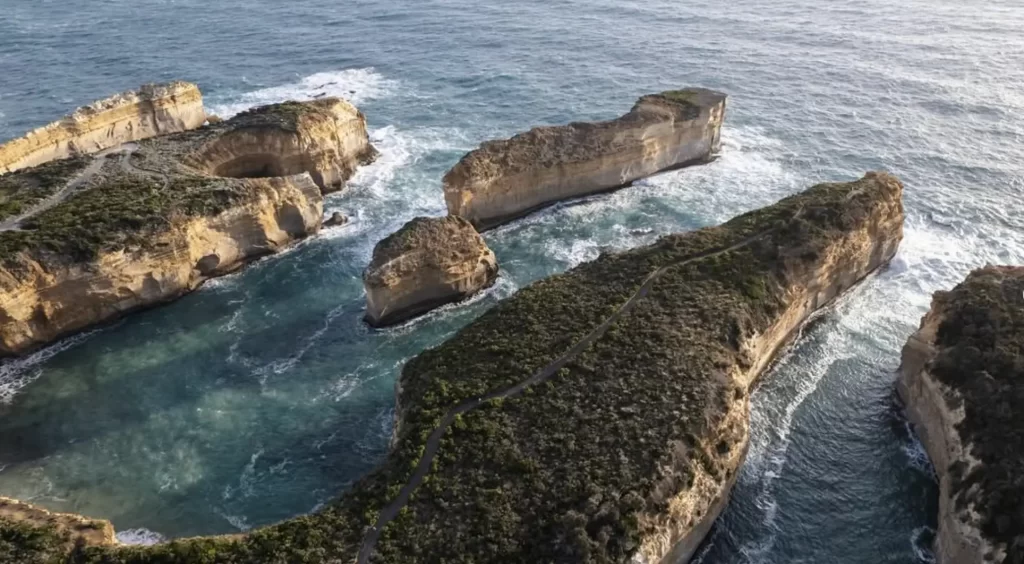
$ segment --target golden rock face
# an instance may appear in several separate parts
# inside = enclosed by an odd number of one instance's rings
[[[615,120],[593,123],[576,123],[554,127],[539,127],[505,140],[487,142],[465,156],[444,178],[444,191],[449,213],[469,219],[479,230],[491,228],[556,202],[622,187],[636,180],[658,172],[705,161],[718,149],[726,101],[725,94],[703,89],[689,89],[646,96],[640,99],[630,112]]]
[[[145,85],[138,90],[122,93],[81,108],[61,120],[34,130],[22,137],[0,145],[0,174],[39,165],[50,161],[93,153],[123,144],[165,134],[187,131],[202,126],[206,119],[201,93],[194,83],[174,82],[160,85]]]
[[[323,193],[340,190],[359,165],[374,159],[376,152],[369,142],[363,114],[343,100],[328,98],[305,103],[291,102],[254,109],[225,121],[173,135],[162,135],[109,148],[92,157],[52,162],[0,176],[0,190],[7,205],[0,208],[0,354],[18,354],[102,322],[182,296],[212,277],[220,276],[318,231],[322,226]],[[173,88],[156,88],[146,95],[120,96],[77,112],[74,117],[91,124],[89,116],[110,116],[112,112],[135,110],[144,105],[139,99],[180,100],[194,90],[178,85]]]

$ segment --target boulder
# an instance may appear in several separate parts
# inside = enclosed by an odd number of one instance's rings
[[[63,119],[32,131],[24,136],[0,145],[0,174],[38,165],[51,161],[93,153],[129,142],[136,141],[159,135],[185,131],[201,127],[207,118],[203,106],[201,93],[195,84],[184,82],[144,85],[139,90],[122,93],[81,108]]]
[[[335,212],[323,223],[324,227],[332,227],[345,225],[349,222],[349,218],[340,212]]]
[[[372,261],[363,276],[367,299],[366,321],[376,327],[395,324],[445,304],[462,300],[493,284],[499,274],[495,255],[468,221],[455,215],[438,218],[418,217],[407,223],[400,230],[375,245]]]
[[[904,347],[897,389],[915,430],[934,466],[940,485],[938,529],[934,550],[938,564],[1024,563],[1024,478],[1024,420],[1018,410],[1024,391],[1024,268],[990,266],[971,273],[964,282],[951,291],[937,293],[919,329]]]
[[[444,193],[449,213],[467,218],[480,230],[488,229],[557,202],[626,186],[636,180],[658,172],[707,161],[719,147],[721,126],[725,113],[726,95],[706,89],[692,88],[645,96],[638,101],[630,112],[614,120],[595,123],[575,123],[553,127],[539,127],[505,140],[487,142],[465,156],[443,179]]]

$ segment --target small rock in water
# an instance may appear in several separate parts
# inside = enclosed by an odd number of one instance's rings
[[[339,226],[347,224],[349,220],[347,216],[339,212],[334,212],[331,217],[324,221],[324,227],[330,227]]]

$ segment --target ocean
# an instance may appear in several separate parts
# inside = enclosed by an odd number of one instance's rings
[[[814,320],[753,393],[751,450],[729,505],[696,560],[703,563],[930,562],[938,494],[932,471],[892,392],[902,346],[927,310],[932,292],[952,287],[976,266],[1024,262],[1024,5],[1015,0],[972,6],[955,1],[667,0],[519,0],[489,4],[463,0],[371,1],[0,0],[0,141],[10,139],[92,101],[146,82],[182,79],[199,83],[209,111],[224,118],[256,105],[326,95],[344,96],[364,110],[381,159],[359,171],[346,192],[328,197],[325,209],[349,214],[353,220],[169,304],[0,364],[0,494],[113,521],[122,542],[149,543],[169,538],[243,531],[318,509],[383,460],[391,433],[395,381],[405,361],[446,338],[517,289],[610,251],[649,244],[662,235],[712,225],[823,181],[853,180],[869,170],[889,170],[906,182],[906,239],[892,264]],[[730,94],[721,155],[713,163],[653,177],[618,192],[559,205],[484,235],[503,268],[497,285],[478,296],[388,331],[364,326],[361,275],[375,243],[415,216],[445,214],[441,183],[444,172],[478,144],[539,125],[612,118],[626,112],[640,95],[685,86],[707,86]]]

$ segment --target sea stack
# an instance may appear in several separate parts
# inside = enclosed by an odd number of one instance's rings
[[[940,488],[938,530],[934,550],[938,564],[1024,564],[1024,418],[1021,414],[1024,391],[1024,267],[991,266],[975,271],[951,292],[937,292],[919,330],[911,337],[903,351],[898,389],[908,415],[935,468]]]
[[[144,85],[139,90],[122,93],[81,108],[61,120],[32,131],[22,137],[0,145],[0,174],[38,165],[51,161],[89,154],[130,142],[161,135],[191,130],[202,126],[206,120],[201,93],[195,84],[184,82]]]
[[[368,142],[363,116],[345,101],[329,98],[303,103],[291,102],[254,109],[225,121],[183,133],[159,136],[113,148],[97,155],[56,161],[0,176],[0,188],[7,197],[0,205],[0,355],[20,354],[59,338],[139,309],[170,301],[199,287],[205,280],[234,271],[247,263],[280,250],[322,228],[323,193],[339,189],[358,165],[372,159],[375,152]]]
[[[643,96],[628,114],[611,121],[536,128],[507,140],[487,142],[465,156],[443,179],[444,193],[449,213],[467,218],[480,230],[489,229],[556,202],[618,188],[658,172],[706,161],[719,148],[721,127],[725,114],[726,94],[701,88],[692,88]]]
[[[396,324],[445,304],[462,300],[493,284],[499,274],[495,255],[468,221],[455,215],[437,218],[420,217],[413,219],[396,232],[378,243],[374,249],[372,261],[364,273],[363,277],[367,300],[366,321],[376,327]]]

